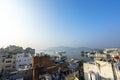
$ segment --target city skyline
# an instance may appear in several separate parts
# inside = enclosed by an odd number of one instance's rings
[[[119,6],[120,1],[116,0],[116,1],[111,0],[107,1],[103,0],[93,0],[91,1],[87,0],[83,1],[75,0],[76,1],[70,0],[41,0],[37,0],[31,1],[33,0],[10,0],[12,1],[6,0],[1,0],[0,3],[0,43],[0,47],[4,47],[10,45],[16,45],[24,47],[30,47],[34,48],[38,50],[43,49],[50,47],[59,46],[81,47],[99,48],[110,47],[120,47],[120,42],[119,44],[120,38],[120,21],[120,4]]]

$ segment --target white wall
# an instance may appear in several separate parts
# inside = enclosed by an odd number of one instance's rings
[[[20,68],[19,65],[27,65],[32,64],[32,56],[31,55],[27,53],[27,54],[26,56],[23,52],[22,54],[16,54],[16,69],[18,70]]]
[[[90,72],[93,72],[96,75],[94,77],[96,77],[97,80],[99,77],[98,75],[100,75],[102,77],[108,79],[109,78],[110,80],[114,80],[113,71],[112,69],[111,63],[108,63],[109,62],[97,61],[97,62],[93,62],[93,63],[84,63],[84,66],[83,67],[84,67],[84,77],[85,77],[85,80],[91,80],[89,77],[90,76]],[[92,80],[94,80],[93,78]],[[98,65],[98,64],[100,64]],[[99,66],[99,65],[101,65]]]

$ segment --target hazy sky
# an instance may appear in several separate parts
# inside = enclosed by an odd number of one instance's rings
[[[0,47],[12,44],[25,47],[29,46],[30,47],[37,49],[37,50],[55,46],[61,46],[82,47],[90,47],[94,48],[111,47],[120,47],[120,1],[118,0],[0,0]]]

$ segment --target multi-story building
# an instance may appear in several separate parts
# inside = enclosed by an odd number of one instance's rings
[[[3,58],[3,71],[6,72],[11,72],[15,70],[16,70],[15,67],[16,62],[15,57],[15,55],[10,55],[8,56]]]
[[[106,54],[104,54],[96,53],[95,56],[97,58],[106,58],[107,57]]]
[[[56,60],[55,58],[55,60],[48,55],[46,54],[47,55],[39,56],[33,56],[32,59],[33,73],[33,80],[40,80],[38,79],[42,80],[40,79],[51,80],[76,80],[74,79],[78,80],[77,78],[79,71],[72,67],[68,68],[67,63],[63,60],[65,59],[61,60],[63,59],[59,60]],[[74,67],[74,64],[76,67],[76,63],[75,65],[74,63],[78,62],[74,60],[71,64],[72,66],[72,63]]]
[[[115,80],[120,80],[120,60],[117,61],[119,62],[114,63],[113,66],[115,78]]]
[[[32,58],[31,54],[27,53],[19,53],[21,54],[16,54],[16,69],[18,70],[22,68],[22,69],[26,67],[27,66],[32,66]]]
[[[3,58],[0,58],[0,74],[2,72],[3,64]]]
[[[118,53],[119,49],[120,48],[106,48],[102,51],[106,54],[108,54],[114,51],[117,51]]]
[[[84,76],[85,80],[114,80],[114,76],[113,69],[111,63],[102,61],[95,61],[97,62],[88,63],[84,63]]]

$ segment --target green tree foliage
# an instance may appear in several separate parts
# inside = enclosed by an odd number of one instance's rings
[[[111,58],[110,54],[106,54],[108,60],[109,59]]]
[[[80,54],[82,56],[84,56],[84,51],[81,51]]]
[[[35,53],[35,49],[33,49],[29,47],[28,46],[25,50],[21,47],[14,45],[10,45],[5,48],[0,48],[0,53],[8,53],[12,54],[23,53],[23,52],[28,53],[34,54]]]
[[[15,54],[19,53],[23,53],[23,51],[24,51],[22,47],[17,46],[13,45],[9,45],[11,46],[7,46],[7,47],[2,49],[1,51],[0,49],[0,52],[5,53]]]
[[[29,53],[34,54],[35,53],[35,49],[33,49],[29,47],[27,47],[24,51],[25,53]]]
[[[80,66],[83,66],[83,63],[85,63],[84,59],[83,61],[82,59],[79,63]]]

